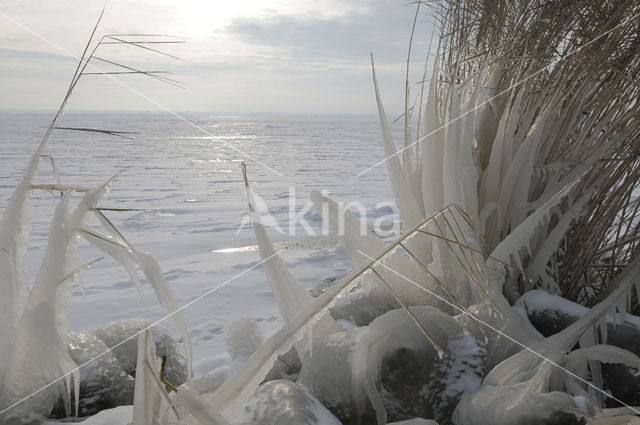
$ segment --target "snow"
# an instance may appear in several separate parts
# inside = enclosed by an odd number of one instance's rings
[[[523,295],[515,305],[523,307],[526,312],[541,312],[547,310],[556,311],[574,317],[583,317],[589,310],[589,309],[576,303],[572,302],[561,297],[547,292],[543,290],[532,290]]]
[[[101,411],[95,415],[75,423],[85,425],[129,425],[132,419],[133,406],[118,406],[118,407]],[[41,425],[60,425],[60,422],[44,421]]]
[[[449,417],[463,394],[473,392],[480,388],[484,374],[484,363],[486,351],[483,345],[467,332],[450,337],[447,346],[448,357],[436,365],[436,369],[432,372],[430,385],[436,390],[432,392],[434,417],[444,419]],[[443,382],[434,385],[434,381],[439,377]]]
[[[138,211],[104,212],[138,251],[150,253],[157,259],[179,307],[244,272],[223,287],[182,311],[193,342],[194,363],[226,355],[225,335],[227,326],[235,319],[248,315],[256,319],[262,332],[269,336],[283,324],[261,266],[245,271],[259,260],[255,250],[224,252],[219,250],[256,246],[253,229],[246,225],[237,233],[247,209],[239,162],[247,159],[250,178],[283,230],[288,233],[290,187],[295,193],[296,214],[305,206],[311,189],[328,190],[333,198],[346,202],[358,199],[365,205],[370,222],[389,212],[376,209],[376,202],[391,201],[391,191],[384,167],[379,167],[356,179],[356,171],[363,170],[381,158],[383,147],[371,141],[380,138],[377,117],[321,117],[188,115],[190,119],[244,151],[263,162],[276,164],[283,177],[277,176],[216,141],[199,138],[200,133],[181,121],[160,114],[69,113],[63,117],[64,125],[123,129],[140,133],[133,141],[76,133],[54,133],[46,151],[55,159],[62,184],[96,186],[118,171],[125,170],[114,184],[109,198],[101,201],[99,206],[140,209]],[[71,305],[71,330],[76,331],[88,330],[110,322],[133,318],[154,321],[166,316],[166,311],[157,301],[148,284],[142,280],[147,308],[140,299],[128,273],[116,262],[108,258],[81,273],[86,294],[74,283]],[[351,269],[343,249],[337,248],[335,240],[319,236],[309,237],[298,223],[293,229],[295,234],[282,234],[271,228],[267,229],[284,261],[298,280],[309,290],[327,279],[334,280],[345,275]],[[51,117],[46,114],[2,113],[0,117],[0,144],[3,154],[0,158],[0,210],[5,210],[6,203]],[[33,224],[26,264],[32,282],[41,262],[56,197],[37,190],[32,196],[29,214]],[[79,264],[103,255],[79,240]],[[52,183],[50,159],[40,162],[39,183]],[[320,234],[322,225],[319,215],[308,211],[304,216],[316,233]],[[177,330],[169,317],[162,323],[180,340]]]
[[[35,183],[96,187],[124,168],[109,197],[100,201],[98,206],[122,208],[127,211],[103,211],[135,248],[134,255],[155,283],[166,281],[174,295],[176,308],[164,287],[159,289],[162,300],[171,309],[179,308],[208,291],[213,292],[182,311],[194,346],[194,358],[199,373],[212,371],[227,363],[225,336],[230,322],[246,314],[254,318],[261,333],[270,335],[283,324],[266,281],[262,265],[255,268],[258,258],[253,231],[247,224],[247,208],[238,165],[243,156],[210,140],[199,138],[191,126],[155,114],[70,114],[62,118],[65,125],[123,128],[140,133],[135,141],[115,140],[97,135],[54,133],[47,151],[54,158],[40,162],[40,175]],[[331,118],[269,117],[242,117],[202,115],[189,117],[263,161],[279,162],[282,177],[276,176],[249,160],[250,174],[275,219],[288,234],[279,234],[273,227],[266,229],[290,270],[309,292],[343,276],[351,269],[344,252],[334,237],[320,236],[322,223],[318,214],[309,211],[308,196],[311,189],[326,190],[338,200],[362,200],[369,223],[390,212],[377,206],[379,201],[391,201],[385,168],[378,168],[363,178],[355,178],[354,167],[361,170],[372,164],[383,150],[370,144],[379,132],[375,117]],[[144,301],[140,300],[128,270],[109,258],[81,272],[84,291],[74,282],[70,307],[70,328],[76,332],[131,318],[152,321],[165,318],[162,323],[181,344],[185,342],[144,278],[140,282]],[[50,117],[45,114],[0,114],[0,137],[2,176],[0,183],[0,210],[5,210],[4,200],[12,193]],[[33,225],[25,264],[32,282],[42,260],[57,193],[35,191],[30,200],[29,213]],[[78,263],[83,264],[103,255],[79,239]],[[286,219],[304,209],[300,217],[311,225],[311,236],[301,220],[288,227]],[[358,161],[346,160],[345,152],[361,152],[366,145],[367,155],[357,155]],[[158,260],[164,277],[160,276],[146,251]],[[100,225],[93,217],[86,226]],[[318,175],[322,174],[323,187],[318,184]],[[81,198],[74,194],[71,205]],[[334,155],[327,146],[335,145]],[[362,198],[365,187],[370,194]],[[321,137],[323,146],[316,144]]]

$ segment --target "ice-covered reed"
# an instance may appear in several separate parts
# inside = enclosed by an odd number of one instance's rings
[[[638,41],[640,9],[635,1],[504,2],[453,0],[431,7],[439,23],[440,36],[424,105],[411,108],[406,84],[405,135],[401,150],[394,145],[374,72],[373,76],[389,178],[406,233],[387,246],[372,233],[362,235],[355,217],[347,217],[343,242],[354,271],[312,301],[303,293],[294,300],[289,295],[300,292],[300,285],[285,268],[255,217],[257,237],[268,278],[287,323],[264,343],[244,365],[208,399],[215,410],[230,418],[247,402],[277,356],[302,343],[326,348],[314,359],[314,349],[301,356],[303,364],[345,365],[353,373],[336,377],[328,368],[317,367],[312,386],[315,397],[326,397],[322,382],[333,382],[342,398],[323,400],[350,422],[349,405],[361,419],[372,406],[379,425],[387,422],[385,402],[379,395],[381,358],[402,349],[414,350],[438,363],[416,340],[427,341],[433,352],[446,357],[447,338],[457,338],[461,328],[487,344],[483,384],[461,395],[455,414],[441,419],[463,425],[551,420],[569,415],[595,423],[637,420],[635,407],[609,411],[604,400],[622,401],[604,389],[600,362],[620,362],[635,368],[640,364],[636,354],[607,344],[607,315],[626,312],[640,294],[635,288],[639,260],[636,254],[638,204],[634,190],[637,184],[637,153],[640,146],[639,59]],[[575,299],[584,285],[594,286],[588,294],[595,304],[585,316],[559,333],[544,339],[512,305],[521,294],[537,287]],[[376,310],[378,318],[361,324],[360,331],[342,330],[326,336],[315,334],[315,324],[327,319],[337,300],[350,306],[350,317],[358,317],[358,309]],[[613,250],[625,251],[612,257],[626,262],[597,282],[575,279],[595,256]],[[329,203],[329,208],[317,208],[332,225],[338,215],[351,215],[315,193],[315,203]],[[410,111],[421,110],[419,134],[411,134]],[[420,316],[414,306],[426,305],[443,315]]]
[[[28,164],[23,176],[9,200],[0,222],[0,341],[0,418],[11,415],[26,416],[32,413],[48,415],[58,398],[62,397],[68,415],[77,414],[81,365],[76,365],[68,354],[69,334],[69,307],[71,299],[71,285],[78,273],[95,262],[79,265],[77,258],[77,238],[82,237],[124,265],[137,286],[140,286],[137,266],[152,286],[160,301],[172,315],[183,337],[190,375],[191,367],[191,350],[189,336],[174,299],[156,261],[150,256],[135,249],[116,228],[96,204],[108,191],[117,174],[95,189],[61,184],[58,171],[54,169],[54,183],[44,185],[35,183],[41,158],[53,158],[45,153],[52,132],[70,130],[128,138],[127,132],[89,128],[71,128],[57,125],[66,105],[78,83],[84,75],[95,73],[91,61],[99,59],[96,55],[102,45],[115,41],[136,47],[149,49],[142,44],[130,43],[127,38],[105,35],[96,41],[96,34],[102,13],[83,51],[64,98]],[[30,282],[24,266],[31,224],[27,213],[29,199],[33,190],[45,190],[62,195],[52,220],[46,252],[34,283]],[[113,65],[128,69],[128,73],[137,73],[158,78],[166,82],[166,77],[142,71],[111,61]],[[95,215],[103,227],[100,231],[90,227],[87,220],[89,215]],[[84,194],[72,209],[74,191]]]

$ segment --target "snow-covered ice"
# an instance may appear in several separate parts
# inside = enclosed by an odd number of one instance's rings
[[[161,114],[71,113],[64,117],[60,125],[93,127],[138,132],[132,140],[72,132],[55,132],[46,151],[53,156],[63,184],[96,186],[123,169],[108,197],[99,203],[100,207],[130,209],[135,211],[104,211],[135,247],[156,257],[180,307],[217,287],[221,287],[182,310],[193,343],[195,371],[202,374],[223,364],[226,356],[225,333],[230,322],[245,315],[255,318],[262,333],[269,336],[283,324],[261,266],[246,271],[259,261],[254,234],[246,218],[248,213],[239,163],[247,162],[250,179],[284,233],[267,228],[290,271],[313,293],[351,270],[346,255],[333,238],[309,237],[300,221],[290,233],[289,214],[303,212],[312,189],[326,190],[339,202],[361,201],[366,207],[369,221],[389,213],[389,207],[375,206],[380,201],[393,201],[385,167],[378,167],[357,179],[356,174],[374,164],[384,153],[379,141],[379,124],[376,117],[321,117],[190,115],[186,116],[215,135],[209,138],[180,120]],[[125,269],[109,258],[82,272],[83,293],[75,282],[71,304],[71,330],[87,331],[113,321],[133,318],[155,321],[167,315],[148,284],[143,284],[145,300],[141,301]],[[52,116],[48,114],[4,113],[0,115],[0,211],[5,205]],[[33,225],[26,265],[32,282],[44,254],[50,221],[59,196],[37,191],[32,196],[29,214]],[[80,264],[102,256],[100,252],[79,240]],[[321,231],[321,218],[309,207],[302,215],[317,234]],[[38,183],[52,182],[50,159],[42,158]],[[277,175],[234,150],[243,151],[283,175]],[[174,322],[169,318],[161,323],[180,341]],[[294,194],[296,205],[289,205]]]

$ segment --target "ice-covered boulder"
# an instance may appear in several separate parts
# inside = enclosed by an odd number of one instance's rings
[[[90,417],[84,419],[78,422],[73,422],[74,424],[85,425],[130,425],[132,418],[132,406],[128,405],[129,406],[121,406],[110,409],[104,410]],[[45,421],[34,424],[30,424],[26,423],[25,425],[61,425],[63,422],[53,421]],[[15,425],[22,425],[21,422]]]
[[[523,321],[529,322],[545,337],[558,333],[588,313],[589,309],[583,306],[561,297],[541,290],[532,290],[523,295],[515,304],[516,310],[522,315]],[[640,403],[640,377],[636,375],[636,370],[619,363],[601,363],[603,385],[613,396],[629,405],[636,406]],[[607,343],[628,350],[640,356],[640,317],[626,313],[611,314],[607,319]],[[608,407],[618,407],[619,403],[610,398],[605,398]]]
[[[124,371],[131,375],[135,374],[137,355],[137,335],[146,327],[150,325],[146,320],[133,319],[107,324],[90,332],[105,343],[107,347],[113,347],[112,352]],[[173,385],[178,386],[187,380],[187,369],[186,362],[176,342],[165,329],[156,325],[150,328],[151,333],[156,346],[156,353],[158,357],[167,357],[165,368],[165,378]]]
[[[448,341],[445,357],[436,361],[433,369],[429,375],[428,384],[421,390],[427,397],[427,402],[432,410],[433,418],[443,422],[451,417],[462,396],[466,393],[474,391],[480,387],[485,373],[484,364],[486,357],[486,349],[483,342],[474,338],[470,333],[464,333],[452,336]]]
[[[132,405],[134,397],[134,380],[137,356],[137,340],[134,336],[147,326],[148,322],[136,319],[108,324],[89,332],[71,333],[68,350],[71,358],[80,367],[80,395],[78,413],[79,417],[91,416],[103,410],[125,405]],[[164,328],[153,326],[151,332],[159,358],[166,355],[165,377],[171,384],[180,385],[186,380],[187,370],[185,361],[175,341]],[[61,398],[49,416],[51,418],[65,418],[66,414]]]
[[[264,341],[264,337],[259,328],[256,320],[249,317],[242,317],[235,320],[228,326],[226,334],[226,341],[228,358],[220,359],[220,365],[212,370],[198,376],[193,377],[188,383],[189,387],[200,394],[211,393],[215,392],[233,373],[239,369]]]
[[[449,338],[444,355],[440,360],[435,355],[427,356],[419,351],[402,348],[384,357],[380,373],[380,394],[388,415],[389,421],[406,420],[416,417],[432,418],[447,423],[464,392],[477,390],[481,384],[484,372],[483,363],[486,354],[483,343],[467,333],[459,333]]]
[[[296,381],[302,366],[302,363],[294,346],[287,352],[277,357],[272,368],[266,376],[264,380],[269,381],[280,379],[286,379]]]
[[[298,382],[303,385],[343,422],[352,422],[357,416],[351,395],[352,359],[357,343],[365,328],[355,328],[350,330],[336,333],[329,335],[324,338],[314,340],[312,349],[303,360],[302,367],[298,376]]]
[[[360,286],[343,298],[342,296],[330,310],[331,316],[335,319],[350,322],[358,326],[365,326],[372,322],[375,318],[389,311],[397,308],[397,301],[391,298],[387,295],[375,290],[371,291]]]
[[[264,337],[255,319],[250,317],[242,317],[231,322],[227,329],[226,341],[227,351],[231,359],[232,363],[243,363],[261,346],[264,341]]]
[[[396,422],[388,423],[388,425],[438,425],[438,422],[421,418],[412,418],[414,419],[405,420]]]
[[[535,393],[529,392],[529,383],[525,382],[521,384],[486,387],[481,391],[464,395],[453,416],[453,422],[457,425],[482,425],[486,424],[505,425],[511,425],[515,423],[525,425],[585,425],[585,420],[565,410],[570,409],[579,411],[573,398],[568,394],[563,392]]]
[[[328,410],[305,388],[299,384],[286,380],[274,380],[259,386],[254,394],[247,404],[241,416],[240,424],[245,425],[341,425],[340,421]]]
[[[101,340],[89,332],[70,333],[69,354],[76,364],[81,367],[80,394],[78,416],[83,417],[93,415],[100,411],[123,405],[131,404],[133,400],[134,378],[123,370],[118,361],[102,340]],[[64,408],[60,402],[50,417],[66,417]]]

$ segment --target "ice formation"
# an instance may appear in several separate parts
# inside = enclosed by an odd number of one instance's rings
[[[231,362],[202,376],[192,378],[188,332],[181,318],[174,316],[185,343],[188,381],[170,394],[149,329],[138,337],[133,425],[172,423],[225,425],[231,423],[375,423],[383,425],[407,405],[404,394],[430,403],[428,415],[458,425],[565,422],[598,424],[639,423],[637,407],[607,408],[605,398],[624,404],[605,388],[601,364],[621,364],[629,370],[640,370],[640,358],[630,350],[610,345],[609,324],[625,316],[633,299],[637,301],[640,258],[630,261],[587,310],[578,312],[560,331],[544,337],[528,318],[526,293],[538,285],[559,294],[562,284],[547,267],[576,220],[590,219],[589,208],[624,183],[625,166],[611,166],[604,154],[637,152],[637,146],[625,144],[636,137],[637,88],[626,61],[637,66],[635,51],[624,50],[636,40],[637,28],[599,11],[589,18],[599,23],[600,56],[568,55],[564,45],[580,44],[592,22],[579,20],[593,8],[578,9],[554,30],[547,5],[530,2],[496,8],[485,2],[468,3],[451,0],[441,16],[439,43],[416,140],[412,142],[408,102],[405,106],[403,149],[397,150],[384,108],[374,68],[373,79],[388,175],[402,222],[403,234],[386,244],[337,203],[315,191],[310,197],[330,228],[340,236],[353,270],[314,299],[291,273],[275,249],[262,222],[261,207],[243,170],[251,219],[266,277],[285,325],[265,340],[252,319],[240,319],[229,328],[227,342]],[[27,239],[26,201],[51,127],[33,157],[0,223],[0,242],[5,255],[0,255],[0,332],[10,344],[0,347],[0,408],[19,402],[16,412],[47,411],[60,390],[69,411],[71,397],[69,379],[24,402],[20,399],[49,380],[75,370],[67,351],[70,276],[75,275],[75,238],[78,233],[123,264],[138,286],[137,264],[171,314],[178,308],[154,259],[134,249],[101,212],[96,213],[106,234],[87,227],[83,220],[109,185],[89,191],[69,217],[70,194],[64,195],[54,215],[47,254],[31,292],[22,265]],[[299,355],[300,371],[284,380],[265,381],[279,356]],[[414,359],[422,375],[405,388],[394,386],[409,372],[401,358]],[[630,44],[602,36],[622,26]],[[405,424],[428,424],[431,420],[407,417],[419,412],[402,412]],[[618,83],[625,89],[622,107],[605,93],[620,94]],[[331,314],[339,309],[341,318],[353,321],[344,328]],[[36,373],[28,365],[46,362],[46,367]],[[76,410],[78,406],[78,374],[74,374]],[[620,196],[631,199],[633,190]]]

